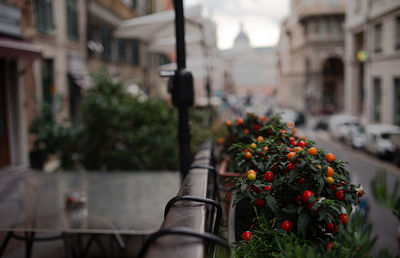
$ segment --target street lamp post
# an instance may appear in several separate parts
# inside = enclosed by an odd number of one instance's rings
[[[193,76],[189,71],[186,71],[185,30],[184,32],[185,24],[184,19],[183,0],[174,0],[175,18],[176,47],[177,61],[177,69],[173,77],[173,82],[171,91],[173,104],[178,108],[178,114],[179,118],[178,125],[178,132],[180,152],[180,169],[182,181],[187,174],[188,174],[191,160],[190,143],[191,135],[190,137],[189,118],[189,106],[192,106],[194,101]]]

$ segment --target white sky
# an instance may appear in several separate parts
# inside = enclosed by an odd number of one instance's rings
[[[244,29],[249,37],[252,46],[270,46],[274,45],[278,42],[279,36],[280,24],[284,17],[286,17],[289,11],[289,0],[184,0],[185,6],[191,6],[196,4],[200,4],[210,13],[212,18],[216,23],[217,27],[218,47],[224,49],[232,47],[234,38],[236,37],[239,31],[239,24],[243,23]]]

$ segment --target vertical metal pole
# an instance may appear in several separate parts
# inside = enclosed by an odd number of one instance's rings
[[[186,67],[186,61],[185,40],[184,21],[183,0],[174,0],[175,16],[175,22],[176,42],[177,64],[177,68],[178,70],[185,69]]]
[[[179,105],[178,108],[178,114],[179,118],[178,131],[179,142],[180,152],[180,168],[181,176],[182,180],[189,172],[191,152],[190,151],[190,137],[188,106],[186,105]],[[174,0],[175,18],[176,47],[177,59],[177,75],[181,69],[182,70],[186,68],[185,36],[184,27],[184,21],[183,0]]]

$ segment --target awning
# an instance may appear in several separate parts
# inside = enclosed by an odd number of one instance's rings
[[[114,35],[119,38],[124,38],[137,39],[147,41],[151,41],[157,39],[171,37],[175,35],[175,29],[174,24],[175,14],[173,10],[168,10],[127,20],[122,23],[115,31]],[[201,14],[202,10],[200,6],[195,6],[185,10],[185,34],[190,37],[198,35],[202,33],[201,26],[202,19]]]
[[[22,58],[29,59],[41,58],[42,56],[42,51],[40,47],[23,41],[9,39],[7,38],[0,38],[0,58],[14,59],[18,59]]]
[[[68,70],[69,74],[75,83],[79,86],[84,89],[92,88],[94,84],[92,78],[86,69],[84,62],[83,57],[82,57],[78,55],[69,55],[67,61],[68,59]]]

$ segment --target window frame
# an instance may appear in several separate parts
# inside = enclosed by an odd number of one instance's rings
[[[66,8],[66,18],[67,34],[69,39],[74,40],[79,40],[80,37],[79,32],[79,4],[78,0],[65,0]]]
[[[47,34],[51,34],[54,32],[55,28],[53,12],[53,1],[51,0],[35,0],[35,19],[36,27],[39,32]]]
[[[374,52],[377,53],[381,53],[383,52],[382,45],[382,41],[383,25],[382,23],[378,23],[374,25],[374,34],[373,32],[374,38]],[[380,35],[377,35],[378,34]]]

